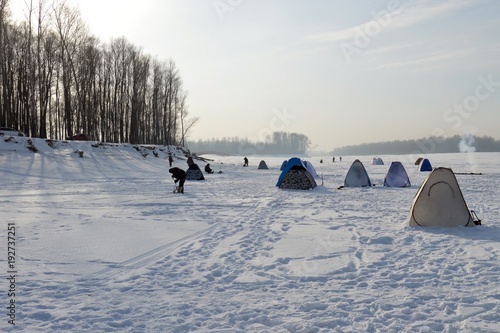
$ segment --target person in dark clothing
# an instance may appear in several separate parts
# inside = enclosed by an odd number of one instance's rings
[[[168,159],[169,161],[169,166],[172,167],[172,164],[174,160],[173,159],[172,155],[169,155]]]
[[[213,174],[214,172],[211,168],[209,162],[205,167],[205,172],[209,174]]]
[[[244,157],[244,165],[245,167],[248,166],[248,158],[246,157]]]
[[[177,167],[173,167],[175,168],[170,168],[169,171],[171,173],[175,183],[179,183],[177,190],[178,193],[184,193],[184,185],[186,178],[187,175],[185,171]]]

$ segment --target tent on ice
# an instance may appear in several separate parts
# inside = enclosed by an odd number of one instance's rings
[[[261,160],[259,164],[258,169],[269,169],[265,161],[263,160]]]
[[[352,164],[347,173],[344,183],[344,187],[358,187],[373,186],[370,179],[364,166],[360,160],[356,159]]]
[[[187,171],[186,172],[186,180],[204,180],[203,172],[202,172],[197,164],[193,162],[189,167]]]
[[[313,177],[306,168],[303,162],[298,158],[294,157],[287,161],[287,163],[280,176],[276,185],[278,187],[282,189],[300,189],[304,190],[311,189],[315,188],[317,185]]]
[[[407,187],[411,186],[411,184],[407,173],[403,165],[397,161],[392,162],[384,180],[384,186],[389,187]]]
[[[422,159],[419,165],[419,171],[432,171],[432,167],[430,161],[427,159]]]
[[[423,159],[422,157],[419,157],[415,162],[414,164],[417,165],[419,165]]]
[[[303,163],[305,166],[307,170],[314,178],[319,178],[319,177],[314,167],[311,163],[307,161],[303,161]]]
[[[372,161],[371,162],[372,165],[384,165],[384,164],[383,160],[380,157],[376,158],[378,157],[373,157]]]
[[[424,181],[418,191],[414,199],[410,210],[409,223],[410,226],[421,226],[452,227],[463,226],[472,227],[480,223],[480,221],[476,221],[471,212],[468,208],[454,173],[450,168],[444,168],[440,167],[433,170]]]

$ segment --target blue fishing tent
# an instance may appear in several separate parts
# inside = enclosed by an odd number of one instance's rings
[[[419,171],[432,171],[432,167],[430,161],[427,159],[423,159],[420,163],[419,167]]]
[[[283,170],[277,182],[276,186],[283,189],[311,189],[316,187],[317,185],[312,175],[310,174],[302,160],[296,157],[294,157],[287,161],[286,165]]]

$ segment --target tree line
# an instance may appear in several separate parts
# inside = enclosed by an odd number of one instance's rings
[[[419,153],[423,154],[430,153],[436,153],[473,152],[500,152],[500,141],[488,136],[462,136],[456,135],[450,137],[434,136],[413,140],[399,140],[346,146],[334,149],[332,155],[380,155],[393,154],[397,155],[404,154],[412,154]]]
[[[269,135],[263,141],[252,141],[246,138],[238,138],[238,137],[192,141],[188,141],[187,146],[191,152],[199,154],[208,153],[234,155],[282,155],[286,155],[295,154],[299,155],[306,154],[311,146],[311,142],[307,136],[299,133],[292,133],[277,131]]]
[[[63,2],[52,0],[25,1],[25,21],[14,22],[10,9],[10,0],[0,0],[0,126],[15,128],[32,137],[63,139],[79,133],[90,135],[93,139],[108,142],[146,143],[172,145],[183,145],[189,131],[197,121],[197,117],[188,117],[187,102],[187,93],[183,88],[178,68],[172,60],[160,60],[152,57],[122,37],[104,43],[91,34],[82,19],[79,11]]]

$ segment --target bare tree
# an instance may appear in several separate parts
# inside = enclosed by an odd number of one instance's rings
[[[147,84],[147,80],[149,71],[149,57],[143,56],[141,51],[134,51],[132,57],[132,91],[131,102],[130,137],[130,143],[138,143],[142,141],[145,130],[144,123],[145,100]]]
[[[83,108],[81,105],[82,101],[81,96],[80,81],[77,74],[75,63],[79,44],[86,36],[86,28],[81,20],[80,13],[77,9],[67,6],[65,1],[53,6],[55,22],[55,27],[59,37],[59,41],[62,49],[61,56],[64,104],[66,129],[64,130],[69,137],[74,134],[74,121],[78,124],[80,115]],[[76,105],[72,106],[72,85],[74,84],[76,95]]]
[[[56,42],[55,34],[48,30],[48,25],[45,25],[46,19],[49,18],[49,13],[45,5],[45,0],[39,0],[37,23],[37,73],[38,93],[39,115],[39,121],[38,136],[43,138],[47,137],[47,117],[51,95],[51,89],[53,84],[52,80],[55,66]]]
[[[6,29],[8,26],[9,17],[9,13],[8,8],[9,0],[0,0],[0,89],[0,124],[8,125],[8,120],[11,116],[10,104],[8,100],[8,79],[7,58],[6,54],[8,53],[9,49],[7,46],[7,42]]]
[[[186,102],[187,97],[187,93],[182,93],[180,96],[179,110],[181,129],[180,135],[181,134],[180,142],[182,146],[185,146],[185,142],[189,132],[192,128],[194,126],[198,123],[199,117],[188,118],[188,112]]]
[[[164,144],[169,144],[167,145],[175,144],[175,137],[176,129],[175,122],[176,118],[175,101],[175,97],[180,86],[179,82],[178,73],[175,63],[171,60],[169,60],[166,66],[165,87],[165,99],[163,121],[163,128],[165,132],[164,136],[165,140]]]
[[[99,113],[97,111],[99,98],[97,88],[98,71],[101,65],[102,53],[98,42],[96,38],[92,36],[87,36],[81,43],[77,53],[77,79],[80,90],[76,126],[81,132],[93,135],[97,135],[99,131],[97,127]]]
[[[111,40],[110,51],[111,79],[110,77],[111,100],[110,111],[108,120],[111,124],[111,130],[113,134],[113,141],[118,142],[129,142],[129,121],[128,117],[130,113],[130,103],[129,82],[131,82],[131,70],[133,45],[127,42],[125,38]]]
[[[162,116],[161,112],[162,108],[162,95],[164,79],[163,64],[159,61],[155,59],[152,64],[152,84],[151,91],[150,104],[153,132],[154,136],[150,138],[150,143],[161,143],[163,139],[161,130]]]

